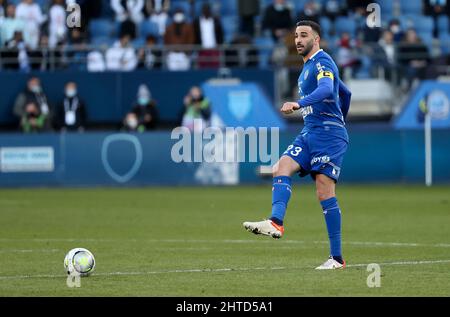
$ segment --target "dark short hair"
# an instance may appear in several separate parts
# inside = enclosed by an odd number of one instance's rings
[[[313,21],[309,20],[301,20],[303,21],[299,21],[296,25],[297,27],[302,26],[307,26],[311,27],[313,31],[315,31],[321,38],[321,28],[319,24]]]

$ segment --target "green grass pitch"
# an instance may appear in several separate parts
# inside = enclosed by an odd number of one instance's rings
[[[0,296],[450,296],[450,186],[429,187],[402,185],[339,185],[338,194],[343,217],[343,252],[349,266],[343,271],[315,271],[314,267],[326,260],[329,251],[324,220],[312,186],[295,185],[287,214],[285,236],[280,240],[250,234],[243,229],[242,221],[259,221],[270,214],[271,189],[269,185],[254,187],[175,188],[85,189],[0,189]],[[65,253],[73,247],[86,247],[96,255],[97,266],[94,274],[81,280],[81,288],[67,288],[63,262]],[[367,287],[368,263],[378,263],[381,268],[381,286],[372,288]]]

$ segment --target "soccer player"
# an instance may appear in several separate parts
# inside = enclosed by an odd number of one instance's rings
[[[340,175],[343,158],[348,146],[348,136],[345,126],[345,119],[350,105],[351,93],[340,79],[338,69],[331,57],[319,47],[321,30],[317,23],[310,21],[299,21],[295,33],[295,42],[298,53],[303,57],[304,65],[298,81],[300,100],[296,102],[286,102],[281,109],[281,113],[290,114],[298,110],[304,118],[304,127],[300,134],[287,149],[273,168],[272,207],[272,216],[267,220],[256,222],[244,222],[244,226],[248,231],[280,239],[284,232],[283,222],[291,193],[291,176],[296,173],[303,177],[309,174],[315,180],[317,197],[321,205],[325,219],[330,245],[330,255],[327,261],[315,269],[337,269],[346,267],[341,250],[341,213],[335,193],[335,185]]]

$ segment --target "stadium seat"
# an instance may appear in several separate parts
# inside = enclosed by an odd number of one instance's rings
[[[224,33],[224,37],[225,43],[230,43],[230,42],[234,37],[238,31],[239,26],[239,22],[237,16],[233,15],[229,15],[221,17],[221,21]]]
[[[408,14],[419,15],[423,14],[422,1],[418,0],[400,0],[400,10],[402,15]]]
[[[383,15],[392,15],[394,10],[394,7],[393,2],[395,1],[389,0],[377,0],[376,2],[380,5],[381,9],[381,15],[383,20]]]
[[[139,35],[138,37],[146,38],[148,35],[152,35],[156,37],[158,37],[159,36],[158,31],[158,26],[157,24],[153,22],[148,20],[144,20],[139,26]]]
[[[294,9],[294,17],[296,17],[299,13],[303,11],[305,3],[308,1],[306,0],[297,0],[293,1],[288,1],[292,6],[293,11]]]
[[[348,32],[353,38],[355,35],[357,26],[355,20],[350,18],[344,17],[338,17],[335,22],[335,26],[337,34],[341,34],[345,32]]]
[[[272,38],[270,37],[258,37],[254,38],[254,45],[258,48],[259,52],[259,64],[260,68],[267,68],[270,64],[273,49],[275,45],[275,44]]]
[[[114,35],[116,26],[115,25],[111,20],[105,19],[95,19],[90,22],[89,26],[90,36],[93,37],[110,37]]]
[[[450,32],[449,25],[449,17],[446,15],[440,15],[438,18],[437,22],[439,33],[448,33]]]
[[[91,38],[91,44],[95,46],[111,46],[119,39],[115,39],[107,36],[97,36],[99,37],[95,37]]]
[[[183,0],[179,0],[177,1],[171,1],[170,10],[171,14],[172,13],[178,9],[180,9],[180,8],[185,12],[188,17],[190,17],[190,10],[191,6],[188,1]]]
[[[443,54],[450,55],[450,34],[448,33],[443,33],[439,35],[440,44],[441,48]]]
[[[230,0],[226,1],[214,2],[212,4],[212,7],[214,11],[215,13],[220,13],[220,15],[236,15],[238,14],[237,1],[239,0]],[[215,6],[216,2],[219,6],[218,7],[220,11],[220,12],[215,12],[217,9]]]
[[[432,33],[434,28],[434,23],[433,18],[426,16],[419,16],[415,18],[414,22],[416,31],[419,32],[423,33],[430,32]]]
[[[330,31],[331,31],[333,27],[332,23],[330,19],[324,16],[323,15],[320,19],[320,24],[322,32],[322,36],[326,38],[330,35]]]

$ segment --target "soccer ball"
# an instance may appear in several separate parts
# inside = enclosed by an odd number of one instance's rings
[[[84,248],[74,248],[67,253],[64,260],[64,268],[68,275],[74,275],[72,274],[83,276],[88,276],[94,271],[95,267],[95,259],[93,254],[88,250]]]

